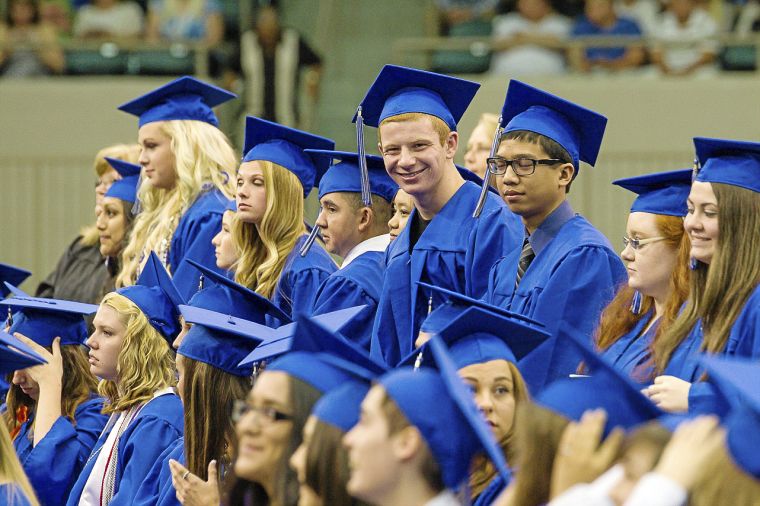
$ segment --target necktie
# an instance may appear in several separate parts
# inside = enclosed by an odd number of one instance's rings
[[[517,288],[521,280],[528,268],[530,264],[533,260],[535,258],[535,254],[527,237],[526,237],[523,244],[519,261],[518,266],[515,284],[515,289]]]

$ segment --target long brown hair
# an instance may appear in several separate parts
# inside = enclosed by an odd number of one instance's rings
[[[760,281],[760,256],[755,248],[760,240],[760,200],[756,192],[735,186],[718,183],[710,183],[716,198],[719,210],[718,232],[719,237],[715,245],[715,250],[710,266],[699,263],[691,278],[689,293],[684,309],[669,329],[654,345],[654,356],[657,373],[664,371],[674,351],[683,341],[701,318],[703,328],[703,340],[700,348],[710,353],[721,353],[725,348],[731,328]]]
[[[219,464],[217,468],[219,472],[231,465],[231,456],[237,445],[234,423],[231,418],[234,401],[244,399],[251,386],[249,378],[236,376],[205,363],[183,356],[184,376],[182,396],[184,407],[184,426],[185,456],[188,469],[194,474],[204,480],[208,480],[207,471],[208,462],[215,459]]]
[[[677,317],[679,311],[688,295],[690,274],[689,267],[690,242],[683,228],[683,220],[679,217],[655,214],[656,226],[661,236],[665,238],[663,242],[676,252],[676,262],[669,281],[669,294],[650,348],[653,352],[655,343],[670,327]],[[602,351],[607,349],[629,332],[647,315],[654,304],[654,298],[642,294],[642,310],[637,314],[632,313],[630,309],[635,291],[625,283],[601,314],[600,323],[596,330],[594,338],[598,349]],[[636,380],[644,381],[651,379],[643,377]]]
[[[87,400],[97,392],[98,380],[90,373],[87,353],[84,348],[78,345],[63,345],[61,349],[63,372],[61,394],[61,414],[76,425],[74,415],[77,408],[81,403]],[[18,385],[12,384],[6,398],[7,409],[4,415],[6,428],[11,432],[19,425],[15,416],[23,405],[27,407],[31,416],[36,406],[36,401],[24,393]]]
[[[0,492],[0,503],[5,504],[16,504],[20,502],[19,498],[26,499],[31,506],[38,506],[39,504],[32,487],[18,459],[17,455],[5,426],[0,426],[0,484],[9,483],[17,486],[15,487],[6,487],[5,493]]]

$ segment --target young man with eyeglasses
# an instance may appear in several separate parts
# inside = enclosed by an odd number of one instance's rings
[[[580,160],[592,165],[596,161],[607,120],[604,116],[515,80],[510,83],[502,114],[504,131],[496,156],[488,160],[489,171],[494,172],[500,194],[510,209],[521,218],[525,228],[524,245],[499,261],[490,272],[486,301],[542,322],[552,337],[526,358],[520,365],[532,389],[539,389],[553,380],[574,373],[581,359],[562,343],[566,335],[590,342],[601,311],[612,298],[618,286],[626,281],[625,268],[605,236],[583,217],[575,214],[566,197],[579,168]]]

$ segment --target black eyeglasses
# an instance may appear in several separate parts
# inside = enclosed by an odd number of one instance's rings
[[[293,416],[282,412],[272,407],[253,407],[243,400],[236,400],[233,405],[232,414],[231,418],[235,422],[237,422],[249,413],[255,414],[257,418],[267,424],[271,424],[276,422],[293,420]]]
[[[552,165],[562,163],[562,160],[556,159],[543,159],[519,158],[509,160],[499,156],[487,158],[487,165],[490,172],[495,175],[502,175],[506,173],[508,167],[511,166],[517,176],[528,176],[534,174],[537,164],[546,165]]]

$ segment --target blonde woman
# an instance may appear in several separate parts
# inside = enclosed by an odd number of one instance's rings
[[[121,106],[121,110],[140,117],[138,136],[141,149],[139,161],[143,168],[143,180],[138,191],[140,213],[135,220],[128,244],[123,253],[123,267],[116,280],[116,287],[133,285],[150,251],[155,251],[172,276],[181,295],[186,301],[198,290],[198,272],[181,261],[189,257],[206,266],[217,269],[212,240],[221,228],[224,210],[231,197],[237,159],[228,139],[218,128],[218,120],[211,108],[236,97],[230,93],[192,78],[184,76]]]
[[[321,246],[315,244],[302,256],[300,252],[307,239],[304,223],[304,199],[329,165],[329,160],[322,158],[312,158],[304,152],[305,148],[333,150],[334,141],[254,117],[248,117],[246,124],[245,156],[237,174],[237,213],[233,228],[233,239],[241,254],[236,269],[235,281],[268,298],[291,318],[298,312],[310,312],[319,286],[338,267]]]
[[[101,379],[97,389],[106,400],[104,411],[110,418],[68,498],[67,505],[90,504],[131,504],[141,483],[159,456],[183,434],[183,415],[181,403],[172,388],[175,382],[174,358],[169,344],[179,332],[178,295],[155,254],[151,254],[137,285],[124,288],[105,296],[94,319],[95,330],[86,343],[90,348],[90,372]]]
[[[82,228],[76,238],[67,248],[59,260],[55,268],[38,286],[35,293],[37,297],[54,298],[89,303],[97,303],[101,295],[101,289],[107,277],[107,271],[104,258],[100,253],[99,233],[95,222]],[[101,149],[96,155],[93,167],[97,177],[95,188],[96,205],[95,207],[96,215],[106,192],[114,181],[119,179],[119,175],[105,159],[107,157],[136,164],[140,149],[138,145],[117,144]]]

